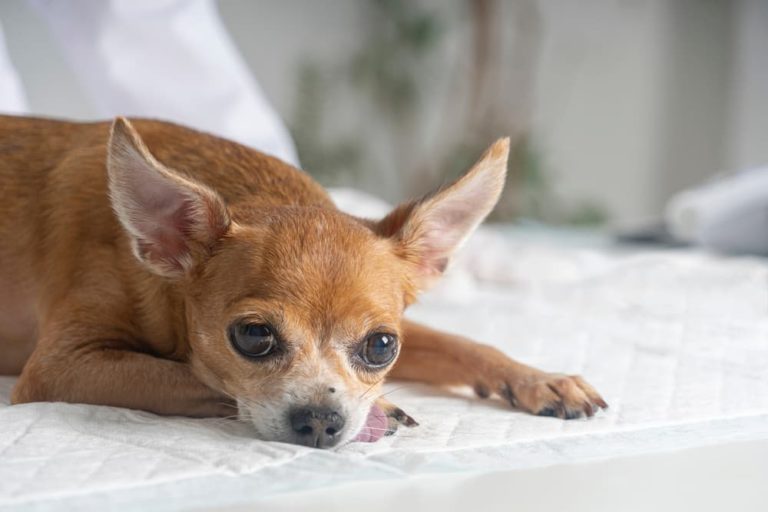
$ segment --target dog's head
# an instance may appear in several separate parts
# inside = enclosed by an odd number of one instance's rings
[[[400,206],[380,221],[364,221],[328,208],[289,206],[268,207],[247,222],[239,221],[235,205],[227,205],[217,192],[158,163],[128,122],[119,118],[114,124],[109,145],[108,165],[112,205],[131,242],[134,254],[147,269],[166,278],[183,290],[190,363],[197,376],[211,387],[236,399],[241,417],[251,421],[261,438],[327,448],[355,437],[362,428],[383,380],[401,351],[400,321],[405,308],[444,271],[451,255],[492,209],[504,185],[509,140],[498,140],[470,170],[457,181],[421,199]]]

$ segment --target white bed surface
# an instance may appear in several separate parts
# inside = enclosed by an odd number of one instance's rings
[[[330,452],[251,439],[248,427],[228,421],[161,418],[148,413],[113,408],[65,404],[7,405],[13,378],[0,378],[0,508],[58,510],[130,505],[141,511],[244,504],[259,499],[289,499],[292,491],[417,475],[472,473],[517,469],[768,438],[768,264],[758,259],[721,259],[694,253],[661,252],[621,255],[577,249],[559,249],[499,240],[486,232],[464,257],[480,270],[470,274],[459,267],[446,284],[414,308],[410,316],[438,328],[459,332],[500,347],[511,356],[544,369],[584,375],[603,395],[612,407],[589,421],[532,417],[509,409],[501,402],[476,400],[409,384],[391,383],[388,396],[422,424],[373,444],[355,443]]]
[[[303,512],[316,509],[359,512],[363,503],[366,512],[390,512],[394,510],[457,512],[471,511],[494,512],[556,511],[581,512],[654,512],[671,511],[721,512],[727,510],[742,512],[765,512],[768,491],[765,482],[768,471],[768,440],[763,440],[694,448],[677,451],[630,456],[576,464],[562,464],[537,468],[501,470],[479,474],[458,473],[416,476],[406,479],[377,480],[290,493],[290,500],[281,495],[256,501],[250,505],[225,507],[220,512],[242,512],[254,510],[276,512]]]

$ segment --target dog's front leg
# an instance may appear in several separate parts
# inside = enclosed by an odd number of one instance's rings
[[[403,341],[401,353],[390,375],[395,378],[426,382],[431,384],[447,386],[471,386],[482,399],[497,394],[518,408],[538,415],[555,416],[566,419],[576,418],[583,415],[592,416],[598,408],[606,408],[607,404],[597,392],[580,377],[545,372],[514,361],[495,348],[474,342],[468,339],[442,332],[408,321],[403,322]]]
[[[178,415],[202,417],[237,415],[237,409],[233,402],[202,383],[192,374],[188,364],[159,358],[118,346],[114,343],[89,342],[78,347],[61,340],[42,340],[26,364],[12,394],[12,404],[43,401],[60,401],[114,406],[144,410],[165,415]]]

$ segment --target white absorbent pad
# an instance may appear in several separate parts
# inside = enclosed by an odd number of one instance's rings
[[[611,408],[591,419],[565,421],[515,412],[499,400],[477,400],[466,394],[436,390],[415,384],[389,383],[387,396],[421,423],[373,444],[356,443],[329,452],[253,439],[249,427],[229,420],[172,418],[117,408],[54,403],[7,406],[14,378],[0,378],[0,507],[41,510],[92,509],[129,505],[136,510],[163,510],[254,502],[266,497],[290,496],[291,491],[430,473],[491,471],[564,463],[768,437],[768,264],[759,259],[724,259],[693,253],[653,253],[617,254],[498,243],[491,240],[479,252],[497,251],[497,260],[479,264],[492,269],[484,274],[458,269],[445,284],[412,309],[410,316],[440,329],[457,332],[494,345],[519,360],[547,370],[583,374],[607,399]],[[515,263],[505,269],[498,258]]]

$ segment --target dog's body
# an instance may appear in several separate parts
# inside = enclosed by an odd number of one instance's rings
[[[280,161],[234,143],[168,123],[142,120],[92,124],[0,116],[0,374],[21,374],[13,395],[14,403],[58,400],[130,407],[165,414],[226,417],[236,412],[252,421],[260,437],[324,447],[354,438],[363,429],[372,406],[390,418],[388,427],[414,421],[375,393],[385,375],[445,385],[470,385],[483,397],[496,393],[520,408],[538,414],[574,417],[606,405],[581,378],[543,373],[510,360],[494,349],[401,320],[400,314],[444,267],[451,252],[491,209],[501,189],[508,148],[505,141],[498,142],[466,176],[440,193],[401,207],[380,222],[357,219],[337,211],[325,191],[305,174]]]

